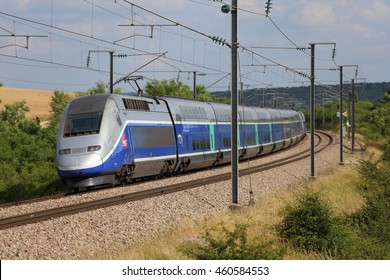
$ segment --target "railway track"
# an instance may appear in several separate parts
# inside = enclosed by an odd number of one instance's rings
[[[76,204],[29,213],[0,219],[0,230],[9,228],[38,222],[59,217],[92,210],[124,203],[158,196],[190,189],[215,183],[228,180],[232,177],[230,172],[226,172],[221,174],[177,184],[169,185],[142,191],[124,194]],[[269,163],[252,167],[244,168],[239,171],[240,177],[274,168],[284,165],[306,158],[310,156],[309,150],[305,150],[300,153]],[[319,139],[316,145],[315,153],[319,153],[333,143],[333,137],[325,132],[317,131],[316,135]],[[328,137],[328,142],[320,148],[323,137]]]

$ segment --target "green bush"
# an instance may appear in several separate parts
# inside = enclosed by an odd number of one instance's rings
[[[0,202],[15,201],[54,193],[62,188],[61,182],[56,170],[55,161],[55,138],[53,128],[44,128],[38,127],[39,131],[35,134],[26,133],[19,128],[7,128],[4,132],[0,132]],[[34,125],[28,125],[29,129]]]
[[[0,113],[0,202],[6,202],[13,201],[51,194],[63,189],[61,182],[56,170],[55,161],[55,152],[57,131],[55,126],[44,128],[40,126],[34,121],[28,120],[25,115],[29,110],[23,101],[5,107]]]
[[[382,158],[382,160],[386,162],[390,162],[390,141],[387,141],[389,142],[385,144],[384,147],[384,151],[381,158]]]
[[[388,158],[388,144],[382,157],[376,161],[370,160],[360,160],[357,168],[360,178],[359,185],[365,200],[364,206],[351,216],[353,223],[356,224],[361,231],[362,235],[368,238],[372,238],[374,242],[378,242],[390,252],[390,162],[384,159]]]
[[[354,220],[360,228],[365,235],[381,242],[385,245],[389,246],[390,242],[390,211],[389,204],[390,198],[388,194],[387,195],[381,194],[367,199],[366,203],[363,208],[358,211],[354,216]]]
[[[339,227],[339,233],[344,234],[343,243],[343,247],[338,251],[337,258],[340,259],[346,259],[355,260],[360,259],[364,260],[385,259],[390,259],[390,252],[389,248],[376,240],[362,236],[360,231],[354,224],[348,225],[347,220],[343,220],[341,225]]]
[[[367,138],[373,140],[378,140],[384,138],[379,133],[373,132],[370,128],[364,127],[359,127],[357,130],[357,132],[361,134]]]
[[[50,104],[51,108],[51,111],[50,122],[52,126],[57,126],[60,120],[63,111],[68,102],[71,100],[71,96],[61,91],[54,91]]]
[[[295,248],[306,251],[322,252],[332,256],[338,256],[343,249],[344,235],[337,226],[338,221],[332,217],[330,206],[320,199],[320,193],[309,191],[297,197],[296,203],[289,204],[282,210],[282,221],[276,225],[276,230],[279,237],[285,242],[289,243]]]
[[[202,244],[191,242],[187,244],[182,248],[182,252],[191,258],[199,260],[236,260],[281,259],[285,251],[285,249],[270,242],[262,242],[257,239],[249,240],[247,232],[248,225],[244,224],[235,224],[235,228],[231,231],[224,226],[219,229],[214,229],[214,230],[206,228],[204,233],[202,236]]]

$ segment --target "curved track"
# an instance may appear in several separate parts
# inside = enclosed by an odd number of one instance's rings
[[[119,195],[91,201],[36,212],[0,219],[0,230],[17,226],[38,222],[49,219],[101,208],[128,202],[157,196],[207,185],[231,179],[231,172],[225,173],[187,182],[164,186],[147,190]],[[306,158],[310,156],[310,150],[304,150],[303,152],[269,163],[252,167],[244,168],[239,171],[240,176],[244,176],[284,165]],[[317,131],[316,135],[319,139],[316,145],[315,153],[319,153],[333,143],[333,137],[325,132]],[[328,142],[320,148],[323,136],[328,137]]]

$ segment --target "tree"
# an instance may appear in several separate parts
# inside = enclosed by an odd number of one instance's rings
[[[57,125],[59,122],[62,113],[66,105],[71,99],[70,95],[66,94],[62,91],[55,91],[53,95],[50,103],[52,115],[51,114],[50,120],[52,125]]]
[[[152,80],[146,84],[145,91],[148,96],[175,96],[189,99],[193,99],[193,90],[189,86],[185,85],[180,81],[176,82],[173,80],[168,81],[166,80],[160,81],[156,80]],[[224,97],[216,97],[211,95],[206,89],[205,85],[196,85],[196,95],[195,99],[203,101],[214,101],[226,103],[230,103],[228,99]]]
[[[372,126],[372,127],[374,131],[382,135],[383,136],[390,136],[390,129],[389,125],[390,121],[390,93],[385,93],[383,100],[377,102],[374,107],[372,114],[370,117],[370,122],[375,125]]]
[[[207,91],[205,86],[203,85],[197,85],[196,88],[196,98],[197,100],[206,101],[212,101],[213,99],[213,97]]]
[[[86,93],[89,95],[96,94],[103,94],[107,92],[108,88],[108,87],[104,82],[100,80],[101,81],[96,82],[94,87],[90,89],[85,92]]]
[[[26,100],[21,101],[13,103],[14,104],[5,104],[5,107],[0,113],[1,120],[5,123],[10,126],[15,126],[19,124],[24,120],[27,118],[25,116],[27,111],[28,113],[30,110],[26,105]]]
[[[103,94],[110,93],[109,90],[109,86],[102,81],[100,80],[97,82],[96,82],[94,87],[83,92],[78,92],[79,96],[82,96],[96,94]],[[113,93],[117,94],[121,93],[121,89],[120,88],[116,88]]]
[[[30,111],[26,104],[26,100],[10,104],[6,104],[0,112],[0,202],[20,200],[56,192],[61,186],[60,181],[55,166],[55,151],[57,135],[57,128],[54,126],[42,127],[33,120],[26,118],[26,112]]]
[[[174,80],[167,81],[167,80],[160,81],[156,80],[152,80],[152,81],[147,83],[145,88],[145,92],[146,92],[148,96],[175,96],[187,98],[191,98],[192,96],[192,92],[188,85],[184,85],[180,80],[177,84]]]

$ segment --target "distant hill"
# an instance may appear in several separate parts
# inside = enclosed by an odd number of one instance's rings
[[[301,109],[309,106],[310,98],[310,86],[302,86],[300,87],[272,88],[264,90],[262,89],[252,89],[248,91],[244,91],[244,104],[249,104],[252,106],[262,106],[264,101],[266,107],[286,108]],[[383,99],[384,95],[390,88],[390,82],[383,82],[379,83],[355,83],[355,92],[357,93],[358,99],[373,102]],[[339,85],[331,85],[326,87],[318,86],[315,87],[316,103],[326,94],[323,92],[330,92],[335,97],[338,98]],[[225,91],[223,92],[212,92],[213,95],[230,97],[230,91]],[[351,83],[343,84],[344,93],[351,90]]]

